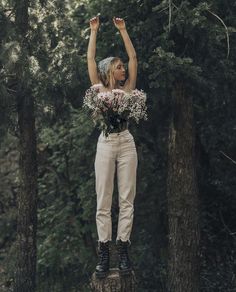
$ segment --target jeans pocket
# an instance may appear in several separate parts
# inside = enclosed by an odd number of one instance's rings
[[[130,132],[129,135],[128,135],[124,138],[125,140],[125,142],[130,143],[134,142],[134,138],[132,134]]]

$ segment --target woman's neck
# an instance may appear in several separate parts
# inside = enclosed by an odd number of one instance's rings
[[[105,87],[109,90],[118,89],[122,88],[121,87],[119,82],[117,82],[113,85],[109,85],[108,87]]]

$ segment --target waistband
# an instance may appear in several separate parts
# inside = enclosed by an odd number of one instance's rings
[[[125,136],[130,133],[128,129],[126,129],[120,132],[109,133],[108,137],[106,138],[108,138],[111,137],[109,138],[120,136]],[[100,135],[104,135],[105,138],[105,135],[102,131]]]

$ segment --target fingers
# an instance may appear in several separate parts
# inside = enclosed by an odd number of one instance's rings
[[[125,20],[123,18],[115,17],[114,15],[113,20],[115,22],[123,22]]]
[[[118,25],[120,24],[124,24],[125,22],[123,18],[117,17],[114,16],[113,19],[114,24]],[[99,16],[94,16],[96,17],[92,17],[89,21],[91,25],[94,25],[99,24]]]
[[[96,16],[90,19],[90,23],[95,24],[93,23],[99,22],[99,16]]]
[[[92,18],[91,17],[90,22],[94,22],[98,20],[98,16]]]
[[[123,21],[125,20],[123,18],[115,17],[114,15],[113,20],[118,22]],[[96,16],[92,18],[91,17],[90,22],[100,21],[99,20],[99,16]]]

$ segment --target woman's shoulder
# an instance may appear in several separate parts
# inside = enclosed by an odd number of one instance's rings
[[[103,84],[101,83],[95,83],[97,84],[93,84],[90,88],[99,89],[100,90],[103,86]]]
[[[136,88],[130,88],[126,86],[121,86],[117,88],[110,90],[109,90],[101,83],[95,83],[97,84],[93,84],[90,88],[90,90],[96,91],[98,93],[107,94],[105,93],[109,94],[113,92],[123,92],[127,94],[144,93],[144,91]]]
[[[135,88],[124,87],[120,89],[127,93],[132,95],[135,94],[141,93],[145,94],[144,90],[136,88]]]
[[[126,90],[121,87],[112,89],[111,91],[111,89],[107,89],[102,83],[96,83],[98,84],[94,84],[89,88],[95,90],[100,93],[107,94],[105,93],[109,94],[113,92],[119,91],[126,92],[127,92]]]
[[[97,91],[97,92],[102,93],[109,93],[112,91],[110,90],[109,90],[105,87],[104,86],[102,83],[96,83],[98,84],[93,84],[90,88]]]
[[[126,92],[126,93],[130,93],[131,94],[135,92],[144,92],[144,90],[140,89],[139,89],[136,87],[134,88],[127,85],[125,86],[124,84],[124,86],[120,88],[122,90]]]

